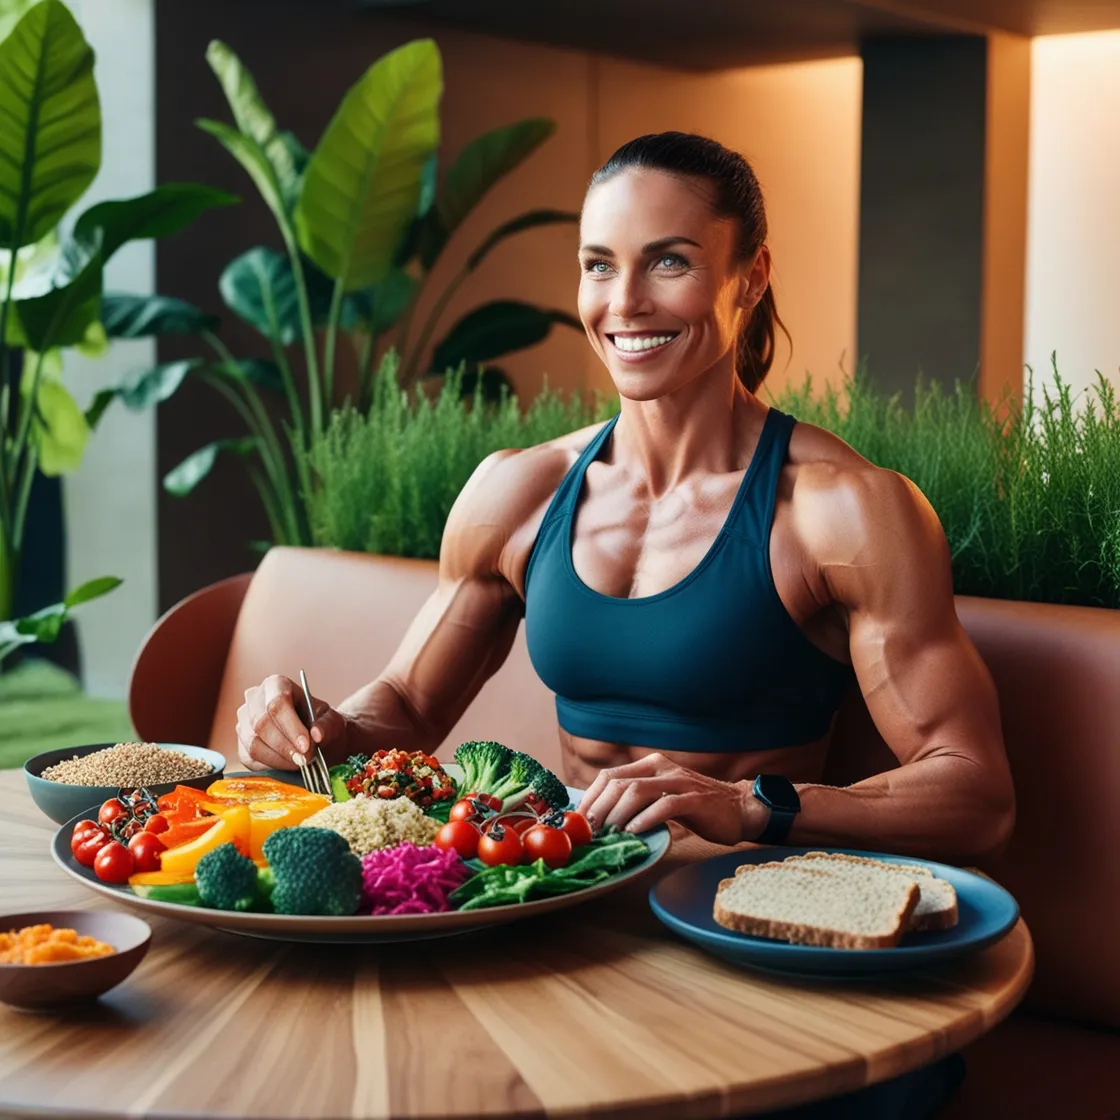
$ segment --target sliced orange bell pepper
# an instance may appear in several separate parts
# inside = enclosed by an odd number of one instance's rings
[[[163,833],[158,835],[168,849],[177,847],[197,838],[205,833],[216,823],[217,819],[216,815],[209,815],[188,819],[168,816],[170,827]]]
[[[207,810],[203,807],[208,798],[205,790],[178,784],[173,790],[160,796],[157,800],[158,808],[162,814],[171,818],[176,817],[191,818],[203,815]]]
[[[262,776],[247,776],[235,778],[220,779],[212,783],[205,792],[205,803],[210,804],[246,804],[262,801],[282,801],[299,800],[317,795],[309,793],[302,785],[289,783]]]
[[[161,871],[193,873],[201,856],[227,842],[233,842],[243,854],[249,854],[250,836],[250,814],[247,805],[230,807],[219,815],[209,830],[195,839],[161,853]]]
[[[316,795],[310,795],[301,799],[289,801],[262,801],[250,803],[250,856],[255,860],[263,860],[263,845],[268,836],[280,829],[297,825],[330,803],[328,798]]]

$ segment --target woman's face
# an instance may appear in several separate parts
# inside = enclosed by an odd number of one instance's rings
[[[581,215],[579,313],[589,339],[623,398],[651,400],[680,388],[723,361],[731,371],[741,314],[752,309],[768,279],[768,257],[764,248],[751,262],[736,260],[737,220],[717,217],[710,204],[710,187],[702,179],[688,179],[656,171],[628,170],[590,189]],[[767,274],[757,292],[751,278],[761,267]]]

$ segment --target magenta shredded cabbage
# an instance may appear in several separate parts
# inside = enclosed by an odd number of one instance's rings
[[[363,892],[361,911],[377,916],[436,913],[450,910],[448,896],[472,874],[471,870],[454,850],[443,851],[433,846],[419,847],[409,841],[390,848],[371,852],[362,858]]]

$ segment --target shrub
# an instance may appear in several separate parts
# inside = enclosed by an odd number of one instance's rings
[[[873,387],[861,371],[842,388],[815,393],[811,379],[772,398],[780,409],[832,431],[872,462],[906,475],[921,488],[938,514],[949,542],[958,594],[1120,608],[1120,427],[1115,390],[1102,376],[1082,400],[1054,370],[1055,385],[1036,394],[1032,384],[1020,406],[1007,396],[994,408],[976,399],[973,388],[958,382],[952,390],[919,381],[912,411]],[[414,557],[437,558],[444,524],[455,498],[479,462],[495,449],[530,446],[607,418],[617,410],[616,398],[563,396],[547,388],[523,411],[514,395],[488,405],[479,394],[463,402],[458,376],[447,377],[438,393],[405,393],[398,387],[396,359],[390,351],[379,369],[371,407],[365,414],[350,406],[338,410],[305,455],[313,483],[308,506],[314,542],[322,546]]]

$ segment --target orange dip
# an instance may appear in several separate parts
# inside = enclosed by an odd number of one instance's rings
[[[115,952],[114,947],[88,936],[79,936],[74,929],[56,929],[48,923],[25,927],[15,932],[0,932],[0,964],[36,965],[67,962],[104,956]]]

